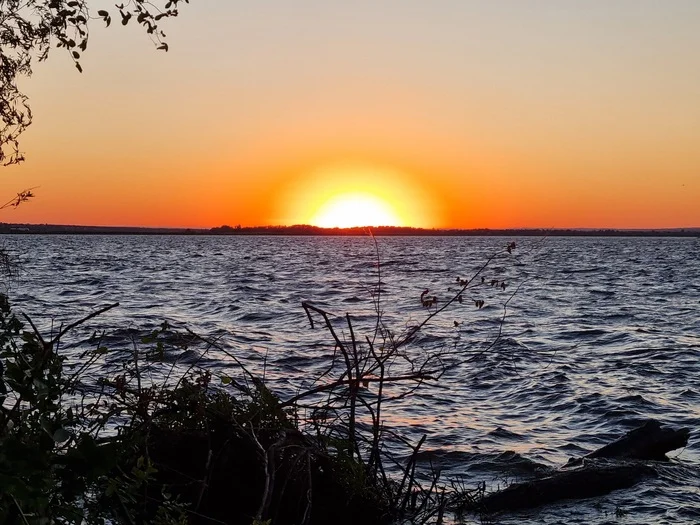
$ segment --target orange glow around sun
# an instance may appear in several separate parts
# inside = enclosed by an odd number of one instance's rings
[[[280,224],[308,224],[323,227],[384,226],[436,227],[440,222],[439,202],[418,178],[394,167],[354,162],[338,162],[306,170],[301,173],[289,174],[288,184],[276,191],[279,200],[276,206],[278,210],[274,222]]]

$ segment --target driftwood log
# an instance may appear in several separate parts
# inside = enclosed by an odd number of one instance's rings
[[[594,464],[575,469],[562,471],[551,476],[527,482],[514,484],[501,491],[490,494],[484,497],[479,510],[487,513],[538,507],[547,504],[566,499],[581,499],[605,495],[614,490],[631,487],[646,477],[656,476],[656,471],[651,467],[641,464],[614,465]]]
[[[662,426],[657,420],[650,420],[640,427],[629,432],[621,438],[585,456],[589,458],[605,458],[651,460],[662,461],[667,460],[666,453],[679,448],[687,446],[690,430],[685,427],[677,430]]]
[[[472,510],[490,513],[511,510],[533,508],[565,499],[581,499],[605,495],[614,490],[628,488],[649,477],[655,477],[657,473],[653,467],[643,462],[667,460],[666,453],[687,445],[690,430],[686,428],[676,430],[662,426],[658,421],[652,420],[629,432],[619,439],[581,458],[572,460],[564,467],[555,473],[539,479],[514,484],[503,490],[486,495]]]

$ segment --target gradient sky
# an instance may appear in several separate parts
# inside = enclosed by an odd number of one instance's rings
[[[1,168],[0,189],[8,199],[19,190],[36,186],[37,198],[15,210],[3,211],[1,222],[208,227],[224,224],[254,225],[308,223],[325,201],[342,192],[363,192],[388,202],[405,224],[430,227],[576,227],[651,228],[700,226],[700,4],[697,0],[535,1],[400,0],[392,1],[194,1],[165,24],[170,52],[157,52],[140,28],[93,24],[81,76],[59,49],[21,85],[30,97],[36,119],[21,141],[28,160],[18,167]]]

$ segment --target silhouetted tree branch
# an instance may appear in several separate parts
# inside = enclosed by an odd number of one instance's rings
[[[0,0],[0,120],[0,162],[4,165],[17,164],[25,159],[19,148],[19,137],[32,122],[32,115],[27,96],[19,90],[17,84],[18,78],[31,76],[33,61],[47,59],[52,46],[66,50],[79,72],[83,72],[80,60],[88,45],[90,21],[100,19],[109,27],[114,13],[123,26],[133,22],[141,25],[159,50],[168,51],[165,35],[158,24],[162,19],[178,15],[178,5],[189,0],[126,0],[120,4],[114,4],[114,10],[99,10],[95,13],[91,12],[88,0]]]

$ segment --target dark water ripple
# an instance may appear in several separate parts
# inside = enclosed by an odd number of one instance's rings
[[[412,398],[396,402],[384,421],[416,440],[425,432],[429,435],[420,462],[439,466],[446,475],[465,476],[470,484],[483,480],[494,486],[560,465],[571,456],[589,452],[649,418],[692,429],[690,444],[668,464],[659,466],[659,478],[596,500],[562,503],[549,508],[498,518],[501,523],[700,523],[700,440],[696,439],[700,420],[700,271],[698,239],[554,238],[545,240],[519,239],[514,261],[496,261],[484,275],[508,281],[510,286],[505,294],[490,294],[482,311],[464,306],[446,313],[420,333],[413,345],[449,351],[444,362],[449,368],[438,384],[428,385]],[[115,371],[130,347],[122,342],[156,329],[164,319],[218,339],[231,351],[260,370],[266,361],[266,376],[285,398],[323,373],[334,353],[323,330],[310,330],[300,301],[308,300],[339,315],[351,312],[358,333],[372,333],[374,314],[370,293],[377,285],[377,258],[371,238],[64,236],[15,236],[3,237],[4,247],[20,257],[22,274],[9,291],[14,304],[40,322],[45,331],[67,323],[104,304],[119,301],[122,306],[78,331],[77,337],[88,337],[95,329],[110,329],[104,343],[124,347],[103,362],[105,372]],[[381,238],[381,285],[385,320],[399,332],[425,318],[417,298],[425,288],[442,299],[448,297],[457,277],[469,277],[506,240],[497,238]],[[224,354],[212,350],[202,363],[225,374],[231,360]],[[190,349],[168,357],[176,363],[191,363],[202,357]],[[500,340],[491,347],[499,332],[504,302],[517,285],[522,286],[509,304]]]

